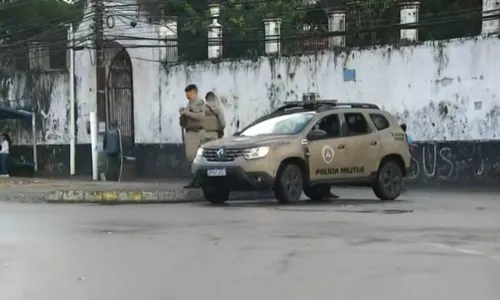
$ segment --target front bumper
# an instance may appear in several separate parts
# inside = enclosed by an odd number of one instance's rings
[[[231,166],[212,166],[208,167],[201,167],[196,171],[194,175],[196,182],[203,186],[220,186],[229,187],[232,191],[245,190],[271,190],[274,185],[274,178],[270,174],[263,172],[245,172],[241,167]],[[214,177],[208,176],[207,171],[210,169],[219,169],[223,167],[226,171],[226,176],[218,176]]]

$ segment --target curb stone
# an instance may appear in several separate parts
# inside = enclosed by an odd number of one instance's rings
[[[44,200],[49,203],[91,203],[114,204],[166,203],[179,203],[206,202],[200,190],[179,190],[173,189],[158,191],[151,190],[135,191],[111,190],[90,191],[74,190],[60,190],[54,191],[45,196]],[[273,198],[272,193],[266,192],[233,192],[229,200],[249,200]]]
[[[184,191],[180,190],[160,191],[133,191],[111,190],[92,191],[70,190],[59,190],[50,193],[45,197],[45,201],[56,203],[56,202],[75,203],[81,202],[88,203],[156,203],[179,202],[199,202],[204,201],[201,192],[197,191]]]

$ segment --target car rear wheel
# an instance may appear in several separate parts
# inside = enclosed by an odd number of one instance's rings
[[[314,201],[321,201],[330,198],[331,194],[330,192],[331,186],[328,184],[317,184],[319,185],[309,186],[304,188],[304,194],[309,198]]]
[[[284,164],[280,169],[278,173],[277,180],[275,188],[275,196],[278,201],[282,203],[293,203],[299,200],[303,190],[303,178],[301,169],[297,165],[293,164]]]
[[[375,183],[373,185],[373,190],[375,194],[379,199],[384,200],[394,200],[401,194],[403,185],[403,173],[400,166],[394,161],[389,160],[382,163],[378,171]]]
[[[216,205],[224,204],[229,198],[230,194],[230,190],[226,188],[222,187],[210,186],[203,186],[202,189],[203,194],[206,200],[212,204],[218,204]]]

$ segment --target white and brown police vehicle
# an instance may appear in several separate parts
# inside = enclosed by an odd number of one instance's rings
[[[405,139],[405,135],[394,116],[373,104],[363,103],[340,103],[334,100],[319,100],[308,102],[290,102],[271,113],[258,119],[233,136],[209,142],[199,148],[192,166],[193,175],[201,186],[204,196],[209,202],[220,204],[228,200],[231,191],[254,190],[272,190],[279,202],[293,202],[298,201],[302,193],[314,200],[319,200],[329,197],[331,186],[371,186],[376,196],[383,200],[394,200],[400,195],[403,185],[403,178],[409,174],[410,162],[410,155]]]

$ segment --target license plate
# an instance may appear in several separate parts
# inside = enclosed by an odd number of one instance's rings
[[[225,168],[221,168],[219,169],[211,169],[207,170],[207,175],[211,177],[215,177],[226,176],[226,170]]]

